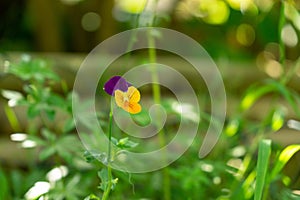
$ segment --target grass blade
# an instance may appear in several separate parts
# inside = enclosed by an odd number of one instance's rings
[[[257,169],[256,188],[255,186],[254,200],[261,200],[263,195],[263,191],[265,183],[268,166],[271,153],[271,140],[263,140],[259,142],[258,158]]]

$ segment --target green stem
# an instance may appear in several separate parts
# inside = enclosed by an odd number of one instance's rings
[[[148,43],[150,48],[149,49],[149,60],[151,64],[151,72],[152,86],[153,96],[155,104],[161,104],[161,94],[160,87],[158,84],[159,79],[158,76],[156,66],[156,58],[155,41],[152,35],[151,34],[152,29],[150,29],[148,33]],[[171,198],[170,185],[170,179],[168,166],[163,169],[163,182],[164,200],[170,200]],[[161,147],[165,146],[166,142],[165,139],[165,132],[162,128],[158,135],[159,139],[159,142]],[[158,124],[161,120],[159,116],[157,116],[156,121],[155,121],[157,126],[159,125]],[[166,159],[166,152],[164,152],[163,159]]]
[[[112,184],[112,177],[111,160],[111,146],[112,130],[113,112],[113,103],[111,103],[111,107],[109,115],[109,119],[108,136],[109,141],[108,145],[108,149],[107,164],[108,182],[106,189],[104,192],[102,199],[103,200],[107,200],[111,190]]]

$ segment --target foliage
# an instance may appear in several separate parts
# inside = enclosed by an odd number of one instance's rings
[[[181,158],[163,170],[146,174],[128,174],[112,170],[109,165],[114,155],[132,148],[142,148],[138,143],[123,135],[111,122],[112,114],[108,118],[106,113],[97,113],[101,120],[101,124],[105,126],[111,142],[116,146],[116,152],[111,152],[107,155],[92,151],[85,151],[76,133],[72,110],[72,96],[73,92],[52,68],[51,62],[44,59],[23,56],[19,62],[11,63],[7,68],[7,73],[22,81],[24,87],[19,91],[1,90],[1,94],[9,101],[5,111],[11,126],[15,132],[25,132],[15,136],[22,136],[17,142],[29,152],[28,160],[33,163],[28,163],[22,168],[12,169],[0,168],[0,199],[38,199],[73,200],[77,199],[98,200],[105,195],[109,196],[114,199],[198,199],[238,200],[243,199],[299,199],[299,195],[293,191],[293,184],[290,178],[282,171],[300,149],[300,144],[293,144],[286,146],[281,146],[268,138],[284,128],[290,119],[290,113],[299,121],[300,117],[300,94],[289,84],[300,66],[300,59],[288,60],[286,53],[287,40],[283,36],[282,31],[287,23],[292,24],[293,30],[300,30],[298,26],[299,15],[295,1],[284,1],[276,2],[264,9],[260,4],[250,0],[246,11],[234,1],[229,1],[214,0],[214,5],[217,10],[222,11],[220,18],[214,18],[214,9],[203,3],[197,12],[189,13],[189,17],[198,18],[209,24],[219,25],[232,22],[228,12],[234,13],[240,10],[247,15],[255,16],[269,11],[278,7],[279,15],[278,33],[271,33],[278,36],[278,47],[279,55],[271,57],[267,62],[275,62],[283,72],[275,76],[267,70],[269,78],[250,84],[240,99],[238,108],[228,119],[219,143],[212,153],[206,159],[198,160],[198,148],[201,142],[197,140]],[[182,118],[185,123],[193,123],[191,116],[183,116],[171,106],[178,103],[171,98],[162,98],[160,88],[155,84],[152,88],[155,102],[163,106],[171,122],[163,130],[159,142],[163,144],[172,139],[172,133]],[[271,103],[261,112],[261,119],[253,119],[248,115],[260,100],[265,100]],[[14,107],[25,107],[28,126],[23,130],[14,111]],[[199,136],[206,131],[211,118],[210,113],[203,110],[200,117],[203,122],[199,126]],[[131,16],[141,17],[144,7],[131,5],[124,7],[124,11]],[[149,121],[148,113],[142,109],[140,114],[132,117],[138,124],[147,125]],[[149,52],[149,60],[156,63],[156,52],[152,48]],[[239,42],[247,46],[251,39],[241,37]],[[87,126],[91,123],[83,114],[82,119]],[[82,105],[80,109],[85,110],[87,105]],[[218,119],[213,119],[214,123],[218,125]],[[151,74],[155,79],[155,69]],[[210,1],[202,1],[206,4]],[[188,5],[188,1],[183,1]]]

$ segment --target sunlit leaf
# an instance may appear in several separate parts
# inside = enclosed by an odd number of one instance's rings
[[[293,155],[300,150],[300,145],[298,145],[294,144],[296,145],[291,145],[287,147],[281,152],[275,165],[271,173],[271,180],[273,180],[280,172]]]
[[[264,85],[266,86],[256,86],[250,89],[245,96],[242,101],[240,106],[243,111],[247,110],[262,96],[272,91],[274,91],[274,89],[273,87],[269,85]]]
[[[282,109],[277,109],[273,114],[272,118],[272,122],[271,126],[273,131],[278,131],[284,124],[284,111],[283,113]]]
[[[240,123],[238,119],[234,119],[230,121],[226,127],[225,130],[226,135],[230,137],[234,136],[238,131]]]
[[[271,153],[271,140],[261,140],[259,144],[258,155],[257,168],[256,183],[254,196],[254,200],[261,200],[263,195],[263,190],[265,186],[267,172],[269,164],[269,161]]]

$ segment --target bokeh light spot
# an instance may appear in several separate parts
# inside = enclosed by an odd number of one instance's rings
[[[241,44],[245,46],[249,46],[252,45],[255,39],[255,32],[252,26],[251,26],[247,24],[241,24],[237,29],[236,35],[237,41]]]
[[[227,5],[224,1],[216,0],[205,0],[200,2],[200,10],[203,14],[203,19],[206,23],[213,24],[218,25],[216,24],[221,24],[225,23],[228,19],[230,12],[230,11]]]
[[[101,20],[100,16],[98,16],[100,15],[94,12],[89,12],[85,14],[84,14],[81,20],[81,23],[82,27],[85,31],[92,32],[96,31],[100,26]]]
[[[288,24],[284,26],[281,32],[281,37],[282,41],[288,46],[291,47],[295,47],[297,45],[298,41],[297,33],[296,32],[292,25]]]
[[[122,11],[134,14],[138,14],[142,12],[146,6],[147,0],[118,0],[116,3],[117,5]]]
[[[275,60],[269,60],[266,65],[265,67],[265,71],[270,77],[274,78],[278,78],[282,75],[283,71],[281,64]]]

